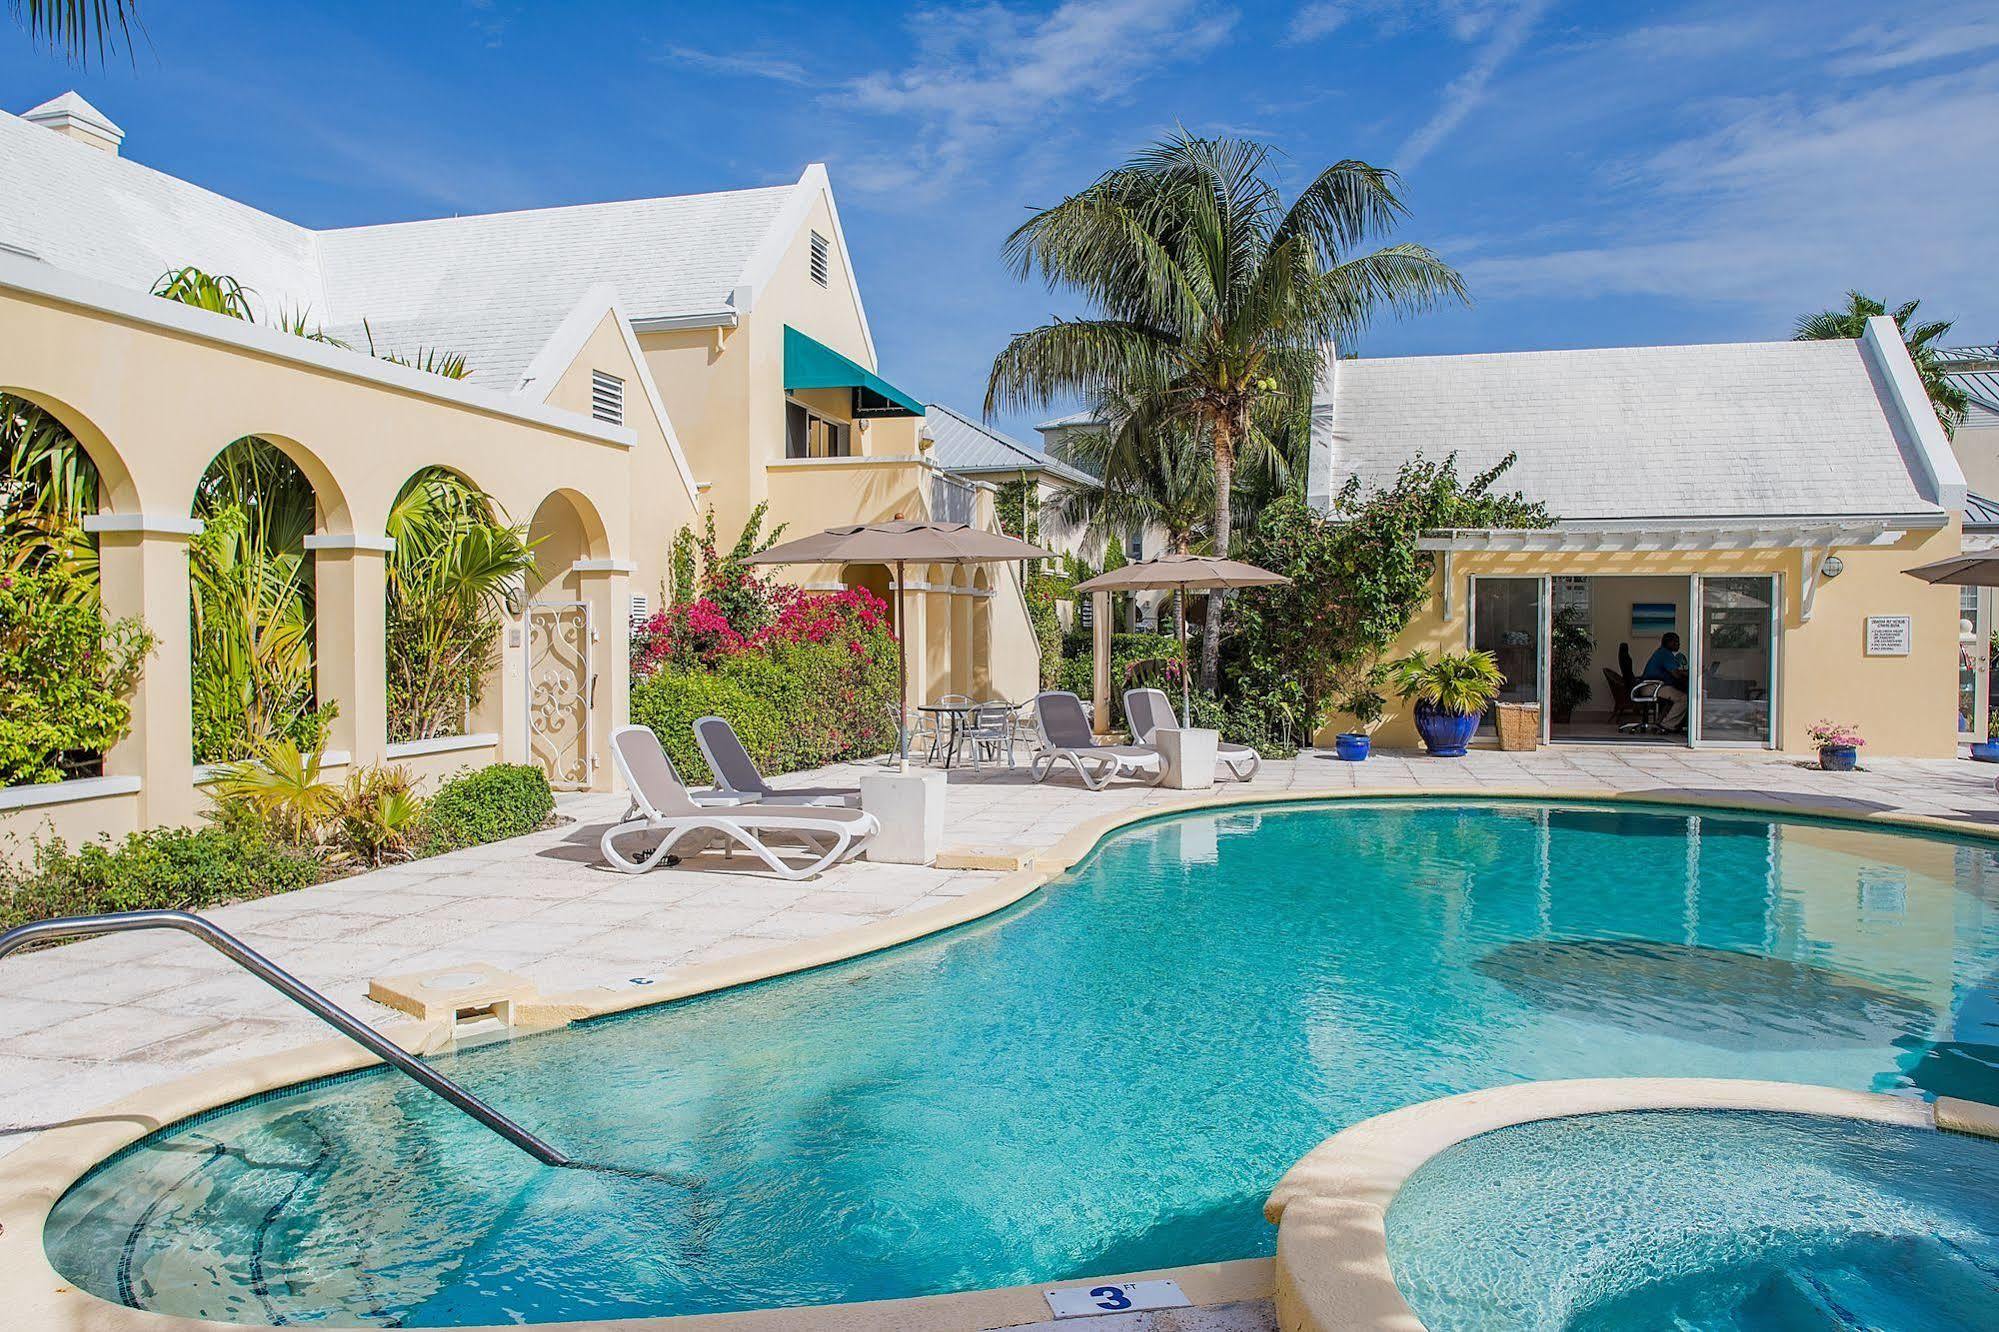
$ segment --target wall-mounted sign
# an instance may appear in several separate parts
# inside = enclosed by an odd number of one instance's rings
[[[1174,1280],[1147,1280],[1128,1283],[1111,1283],[1046,1291],[1045,1297],[1056,1319],[1102,1316],[1120,1312],[1192,1307],[1191,1303]]]
[[[1865,654],[1869,656],[1909,656],[1912,650],[1913,628],[1913,616],[1869,616],[1865,622]]]

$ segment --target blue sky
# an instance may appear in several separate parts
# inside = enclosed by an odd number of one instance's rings
[[[1793,318],[1855,286],[1959,320],[1955,341],[1999,340],[1999,16],[1962,3],[1592,3],[1552,0],[1316,0],[1264,5],[1172,0],[1076,0],[967,6],[552,4],[491,0],[325,6],[147,0],[147,42],[134,60],[74,71],[0,23],[0,104],[16,112],[74,85],[127,130],[127,155],[307,225],[326,226],[775,183],[817,159],[829,164],[887,376],[917,393],[976,411],[991,357],[1008,335],[1073,305],[1011,279],[998,258],[1008,228],[1172,126],[1253,135],[1281,148],[1291,178],[1348,155],[1400,169],[1412,217],[1399,236],[1429,243],[1467,275],[1474,306],[1374,327],[1360,352],[1399,354],[1784,337]],[[1021,434],[1033,415],[1001,421]]]

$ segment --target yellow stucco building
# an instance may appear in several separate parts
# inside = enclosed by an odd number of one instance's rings
[[[1959,742],[1960,592],[1907,577],[1906,569],[1959,553],[1966,482],[1892,321],[1874,319],[1861,339],[1326,361],[1316,398],[1309,495],[1328,510],[1350,479],[1369,489],[1389,483],[1407,458],[1455,456],[1466,479],[1515,456],[1496,488],[1544,502],[1557,521],[1548,529],[1430,532],[1420,544],[1434,555],[1433,594],[1391,652],[1490,650],[1507,678],[1502,701],[1541,705],[1542,739],[1809,750],[1808,728],[1821,718],[1857,726],[1874,754],[1951,757]],[[1685,704],[1634,702],[1629,690],[1671,635],[1685,658]],[[1412,720],[1399,709],[1379,736],[1387,745],[1417,744]]]
[[[276,443],[313,483],[318,696],[339,703],[328,768],[396,760],[431,775],[498,759],[541,762],[560,786],[608,787],[607,734],[626,717],[629,625],[663,602],[673,535],[711,507],[727,541],[760,501],[794,536],[852,521],[942,515],[994,527],[993,488],[948,477],[928,457],[920,402],[877,374],[874,343],[825,169],[809,166],[792,185],[336,230],[310,230],[129,160],[117,125],[73,93],[17,117],[0,114],[0,151],[14,185],[0,201],[0,388],[53,411],[81,441],[101,475],[102,590],[109,614],[142,616],[160,638],[138,691],[132,733],[107,756],[104,777],[0,792],[0,831],[85,836],[190,820],[200,804],[190,736],[187,551],[196,483],[221,449],[249,435]],[[433,464],[458,471],[532,529],[539,563],[480,708],[463,735],[402,746],[387,743],[383,585],[388,507],[413,473]],[[1039,667],[1016,568],[911,571],[908,604],[912,700],[948,691],[1024,698]],[[254,324],[149,296],[161,273],[187,265],[235,278],[253,293]],[[367,355],[365,347],[406,353],[433,347],[464,355],[473,374],[455,381]],[[886,568],[788,570],[809,587],[866,584],[893,602]],[[308,340],[273,325],[293,317],[349,345]]]

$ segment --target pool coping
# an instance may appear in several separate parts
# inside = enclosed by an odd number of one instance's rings
[[[1387,1209],[1412,1174],[1447,1148],[1494,1130],[1550,1119],[1643,1110],[1759,1111],[1836,1117],[1915,1128],[1974,1131],[1979,1115],[1964,1116],[1961,1104],[1944,1097],[1934,1104],[1894,1095],[1787,1082],[1692,1078],[1600,1078],[1517,1083],[1404,1106],[1347,1128],[1308,1153],[1284,1176],[1265,1205],[1265,1217],[1279,1227],[1274,1276],[1279,1325],[1287,1332],[1423,1332],[1426,1326],[1404,1297],[1393,1275],[1385,1228]]]
[[[936,935],[996,914],[1024,899],[1092,854],[1112,833],[1159,818],[1203,810],[1334,803],[1516,801],[1689,808],[1819,819],[1999,842],[1999,826],[1892,810],[1843,808],[1806,797],[1759,799],[1728,793],[1477,785],[1457,787],[1210,791],[1115,812],[1080,824],[1024,867],[943,905],[829,935],[692,967],[659,985],[627,990],[593,989],[550,995],[519,1007],[516,1031],[529,1032],[672,1002],[813,969]],[[83,1176],[124,1147],[181,1120],[247,1098],[379,1062],[346,1040],[328,1040],[221,1066],[143,1089],[97,1111],[42,1128],[33,1142],[0,1159],[0,1306],[36,1325],[72,1332],[270,1332],[262,1325],[193,1319],[118,1305],[70,1285],[50,1266],[44,1246],[44,1226],[55,1203]],[[554,1332],[664,1332],[684,1328],[755,1332],[778,1327],[846,1332],[860,1328],[952,1329],[1003,1325],[985,1321],[996,1314],[1023,1323],[1048,1316],[1039,1292],[1096,1278],[887,1301],[739,1312],[537,1324]],[[1197,1304],[1275,1293],[1285,1329],[1285,1243],[1280,1225],[1278,1259],[1198,1264],[1146,1274],[1179,1278]],[[429,1055],[452,1047],[450,1022],[410,1022],[382,1030],[406,1050]],[[1296,1327],[1421,1327],[1411,1321],[1302,1323]],[[1561,1083],[1528,1083],[1467,1094],[1476,1098]],[[1796,1097],[1804,1085],[1775,1083]],[[1264,1288],[1244,1274],[1260,1268]],[[1596,1081],[1648,1083],[1673,1080],[1613,1079]],[[1901,1104],[1924,1106],[1905,1098],[1882,1097]]]

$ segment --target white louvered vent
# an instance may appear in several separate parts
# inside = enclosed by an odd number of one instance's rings
[[[596,419],[612,424],[622,425],[624,421],[624,380],[601,371],[592,371],[591,413]]]
[[[810,270],[813,281],[825,288],[829,281],[830,263],[829,240],[815,231],[810,235]]]
[[[643,594],[634,594],[629,597],[629,615],[630,627],[636,631],[650,619],[648,595]]]

